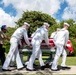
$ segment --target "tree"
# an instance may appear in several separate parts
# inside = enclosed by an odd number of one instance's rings
[[[41,12],[33,11],[26,11],[28,12],[24,12],[22,16],[23,17],[19,19],[16,23],[19,27],[22,26],[25,21],[29,23],[31,25],[28,32],[29,34],[29,36],[39,27],[43,25],[43,22],[46,22],[50,24],[50,26],[51,28],[51,26],[56,24],[56,20],[54,18],[47,14]],[[50,31],[49,30],[49,32],[50,32]],[[50,35],[50,34],[49,33],[49,35]],[[50,29],[50,28],[49,28],[49,29]]]

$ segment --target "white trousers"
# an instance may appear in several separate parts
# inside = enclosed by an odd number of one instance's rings
[[[14,53],[14,54],[11,61],[10,66],[14,66],[16,64],[14,64],[16,57],[16,53]],[[23,65],[24,64],[26,63],[23,61],[23,55],[24,54],[20,53],[22,51],[19,51],[20,57]]]
[[[67,53],[63,46],[64,45],[56,44],[57,50],[56,48],[56,52],[52,65],[51,69],[52,68],[53,69],[57,69],[58,61],[61,54],[62,54],[62,62],[61,66],[67,66],[65,65],[67,54]]]
[[[33,42],[32,47],[33,45],[33,49],[32,54],[27,65],[27,68],[32,70],[33,68],[34,70],[33,65],[34,62],[36,58],[37,56],[40,63],[40,66],[44,66],[44,63],[42,59],[42,53],[40,47],[40,45],[37,45],[36,42]]]
[[[10,42],[11,46],[10,44],[10,49],[5,61],[2,68],[4,69],[8,69],[8,67],[14,54],[16,55],[16,59],[17,69],[24,67],[23,66],[22,62],[21,61],[20,54],[19,56],[18,46],[17,39],[13,38],[11,38]]]
[[[11,60],[10,65],[10,66],[14,66],[16,64],[14,63],[16,58],[15,54],[14,54]]]

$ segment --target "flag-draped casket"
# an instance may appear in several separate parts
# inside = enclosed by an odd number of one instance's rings
[[[70,53],[74,52],[74,50],[72,44],[70,40],[68,40],[67,44],[66,49],[70,51],[68,52],[72,52]],[[50,48],[53,47],[55,47],[55,45],[53,41],[53,38],[50,38],[48,39]],[[44,40],[43,40],[41,44],[41,47],[48,48]],[[26,44],[26,43],[23,39],[22,41],[22,45],[23,43]],[[29,38],[30,43],[31,41],[31,39],[33,38]]]

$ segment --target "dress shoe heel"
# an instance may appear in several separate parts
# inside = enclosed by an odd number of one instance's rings
[[[56,69],[50,69],[53,71],[59,71],[61,69],[58,68]]]
[[[41,70],[44,70],[45,68],[45,66],[41,66]]]
[[[2,69],[2,71],[10,71],[12,70],[6,69]]]
[[[72,68],[70,67],[64,66],[66,67],[61,66],[62,71],[63,70],[68,70]]]
[[[21,68],[17,69],[19,70],[23,70],[25,68],[23,67]]]

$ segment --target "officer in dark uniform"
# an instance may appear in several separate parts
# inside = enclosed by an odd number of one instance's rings
[[[5,48],[3,48],[4,40],[7,39],[6,35],[5,34],[7,30],[7,29],[6,25],[2,25],[1,27],[0,36],[0,56],[2,66],[5,60]]]

